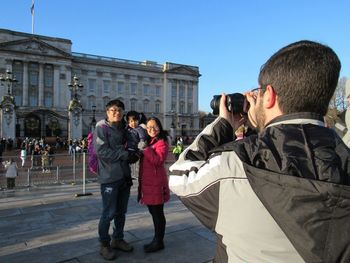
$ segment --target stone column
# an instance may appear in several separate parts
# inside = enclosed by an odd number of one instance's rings
[[[28,91],[29,87],[28,78],[28,62],[24,61],[23,62],[23,106],[28,106]]]
[[[60,107],[59,106],[60,96],[59,89],[59,85],[60,81],[59,80],[60,70],[60,66],[56,65],[54,65],[54,77],[53,86],[54,84],[53,91],[54,98],[53,105],[56,108]]]
[[[39,66],[39,88],[38,105],[40,107],[44,105],[43,101],[44,103],[44,64],[40,63]]]

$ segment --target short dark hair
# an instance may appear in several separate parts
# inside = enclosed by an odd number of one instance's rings
[[[319,43],[311,41],[305,40],[293,43],[281,49],[272,56],[261,68],[259,76],[259,84],[263,89],[268,85],[272,86],[278,97],[278,101],[281,111],[285,114],[296,112],[313,112],[325,115],[327,111],[329,103],[337,86],[341,64],[335,52],[329,47]]]
[[[106,109],[107,110],[113,106],[115,106],[123,109],[124,111],[125,107],[124,104],[121,100],[117,99],[116,99],[109,101],[106,105],[105,107]]]
[[[137,111],[131,110],[133,111],[129,111],[126,116],[127,122],[129,119],[130,118],[131,118],[138,121],[140,120],[140,115]]]

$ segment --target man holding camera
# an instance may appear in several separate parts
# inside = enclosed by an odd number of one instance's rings
[[[234,114],[227,109],[226,96],[221,97],[218,118],[201,132],[193,143],[180,156],[178,161],[170,167],[170,187],[203,224],[217,234],[217,248],[213,262],[350,262],[350,164],[349,159],[350,151],[339,136],[331,129],[325,127],[323,119],[337,84],[341,67],[339,59],[332,49],[319,43],[308,41],[300,41],[286,46],[273,55],[263,66],[260,71],[258,88],[245,94],[250,106],[248,113],[249,120],[260,132],[238,141],[233,142],[233,129],[240,125],[241,114]]]

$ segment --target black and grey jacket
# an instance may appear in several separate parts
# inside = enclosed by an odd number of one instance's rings
[[[205,128],[195,140],[182,154],[177,162],[170,167],[170,187],[203,224],[217,234],[218,240],[214,262],[336,262],[350,262],[350,151],[334,131],[324,126],[322,117],[311,113],[300,113],[281,116],[275,119],[259,134],[250,136],[240,141],[233,142],[233,129],[226,120],[219,118]]]
[[[126,131],[124,126],[120,123],[114,125],[110,125],[106,120],[100,120],[96,125],[93,136],[93,141],[98,161],[98,181],[102,184],[115,182],[121,179],[126,179],[130,177],[130,168],[128,162],[128,152],[125,148],[126,144]]]

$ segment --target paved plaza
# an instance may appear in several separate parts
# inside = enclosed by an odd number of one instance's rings
[[[60,262],[79,263],[106,262],[98,253],[99,247],[97,229],[101,208],[101,199],[99,191],[99,185],[95,182],[91,182],[86,185],[85,193],[92,193],[88,196],[76,197],[74,195],[83,193],[82,185],[57,185],[34,187],[0,191],[0,261],[5,263],[28,262],[32,263]],[[167,223],[165,241],[165,249],[155,253],[147,254],[143,253],[143,245],[151,241],[153,234],[153,225],[151,217],[146,207],[138,204],[136,199],[137,189],[137,183],[135,182],[131,192],[125,229],[125,239],[134,246],[134,252],[128,253],[118,251],[114,262],[167,262],[172,263],[179,262],[198,263],[210,262],[214,255],[216,240],[214,235],[202,226],[198,220],[183,206],[176,196],[172,195],[170,200],[165,206]]]

